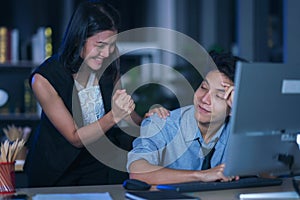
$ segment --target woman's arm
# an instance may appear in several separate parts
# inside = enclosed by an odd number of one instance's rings
[[[35,95],[43,110],[49,119],[52,123],[57,129],[70,143],[76,147],[82,147],[84,143],[88,143],[94,141],[102,136],[108,130],[122,119],[130,114],[134,110],[135,106],[134,102],[128,94],[123,90],[117,90],[113,97],[112,106],[112,110],[106,114],[100,119],[95,122],[81,128],[78,128],[72,116],[66,107],[64,103],[56,91],[48,81],[44,77],[39,74],[35,74],[32,80],[32,88]]]
[[[132,112],[130,116],[126,117],[125,120],[131,124],[133,124],[139,126],[141,124],[142,120],[153,115],[155,112],[161,118],[166,118],[170,115],[170,111],[165,108],[161,106],[162,107],[159,107],[151,109],[146,113],[145,113],[144,117],[142,117],[137,113],[134,111]]]
[[[145,113],[143,117],[141,117],[138,113],[134,111],[128,116],[127,116],[124,120],[128,123],[135,126],[140,126],[140,125],[143,120],[144,119],[154,114],[155,113],[157,113],[159,117],[164,118],[168,117],[170,112],[170,111],[165,108],[161,106],[158,106],[158,107],[151,109],[146,113]],[[121,85],[120,79],[116,78],[120,81],[116,81],[115,86],[115,88],[122,88],[122,83]]]

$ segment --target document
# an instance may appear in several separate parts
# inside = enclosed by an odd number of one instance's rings
[[[88,193],[70,194],[37,194],[31,198],[33,199],[31,200],[51,200],[55,199],[64,200],[100,200],[98,199],[105,200],[113,200],[109,193],[107,192],[105,193]]]

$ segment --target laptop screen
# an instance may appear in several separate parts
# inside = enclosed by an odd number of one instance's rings
[[[256,175],[261,173],[282,174],[300,172],[300,151],[296,141],[297,136],[300,132],[300,65],[277,63],[238,63],[235,80],[235,89],[231,120],[232,126],[226,152],[226,162],[225,175]]]

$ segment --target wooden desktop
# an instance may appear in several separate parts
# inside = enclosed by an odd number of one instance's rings
[[[37,194],[50,194],[83,193],[103,193],[108,192],[114,200],[119,200],[126,199],[125,194],[126,190],[120,185],[102,185],[100,186],[90,186],[68,187],[56,187],[34,188],[18,188],[16,193],[21,194],[27,194],[30,198]],[[289,178],[285,178],[282,185],[278,186],[261,187],[251,188],[234,189],[220,190],[200,192],[196,192],[188,193],[186,194],[198,197],[202,200],[216,200],[220,199],[225,200],[230,200],[239,199],[238,195],[242,193],[255,193],[278,192],[294,192],[292,184],[292,180]],[[152,188],[155,190],[155,187]]]

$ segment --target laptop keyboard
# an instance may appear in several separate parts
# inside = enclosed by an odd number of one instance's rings
[[[232,189],[243,188],[252,187],[256,187],[269,186],[280,185],[282,184],[282,180],[278,178],[270,178],[250,177],[244,177],[246,178],[241,178],[237,181],[225,182],[190,182],[171,184],[163,184],[157,185],[157,189],[162,190],[174,190],[180,192],[186,192],[205,191],[213,190]]]

